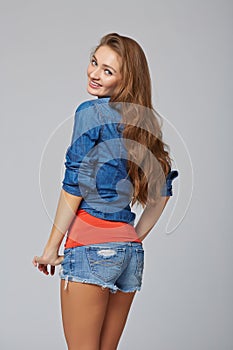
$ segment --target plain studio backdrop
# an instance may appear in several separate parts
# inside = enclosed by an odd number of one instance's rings
[[[232,311],[232,197],[232,95],[232,2],[225,0],[195,0],[119,1],[114,2],[104,1],[21,1],[1,1],[1,152],[1,222],[2,226],[1,255],[1,349],[10,350],[21,348],[26,350],[53,349],[61,350],[66,349],[61,320],[58,267],[54,277],[44,275],[34,268],[31,261],[34,255],[40,255],[49,235],[61,185],[64,154],[70,141],[74,111],[81,102],[92,97],[86,93],[86,69],[91,51],[102,36],[110,32],[115,32],[135,38],[142,46],[148,58],[153,84],[153,101],[155,109],[164,117],[164,138],[171,147],[175,167],[180,171],[180,176],[174,182],[173,195],[158,223],[144,242],[146,257],[143,289],[136,296],[128,321],[119,346],[120,350],[134,349],[181,350],[229,350],[233,348]],[[141,208],[135,208],[137,220]],[[170,229],[165,228],[170,219]]]

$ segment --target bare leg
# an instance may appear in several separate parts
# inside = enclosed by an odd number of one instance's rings
[[[109,297],[109,301],[105,317],[101,334],[100,343],[100,350],[114,350],[116,349],[123,331],[132,302],[136,292],[129,293],[125,293],[119,291],[115,294],[110,293]]]
[[[109,288],[103,289],[99,286],[76,282],[69,282],[66,290],[64,290],[64,280],[61,280],[60,288],[62,317],[64,332],[68,347],[68,350],[99,350],[100,335],[105,315],[109,297]]]

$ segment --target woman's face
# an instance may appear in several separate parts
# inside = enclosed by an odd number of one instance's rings
[[[100,46],[97,50],[93,55],[90,62],[88,66],[87,72],[88,80],[87,91],[92,95],[100,97],[104,97],[111,96],[119,86],[122,78],[120,71],[121,67],[121,57],[114,51],[110,47],[106,46]]]

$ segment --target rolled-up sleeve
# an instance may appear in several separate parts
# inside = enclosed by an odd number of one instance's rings
[[[170,171],[166,177],[166,182],[163,187],[161,192],[161,196],[171,196],[173,195],[172,190],[172,181],[178,176],[178,172],[177,170],[174,170]]]
[[[77,196],[84,197],[88,193],[90,189],[95,188],[96,184],[95,173],[95,164],[97,160],[97,156],[95,146],[97,143],[100,135],[101,125],[98,114],[98,112],[94,104],[92,104],[85,102],[78,107],[75,113],[75,118],[72,139],[71,143],[66,152],[65,159],[65,171],[62,188],[69,193]]]

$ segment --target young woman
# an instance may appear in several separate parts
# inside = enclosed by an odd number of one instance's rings
[[[42,255],[33,257],[33,265],[48,276],[48,264],[52,276],[55,271],[55,266],[61,264],[59,273],[61,278],[61,307],[64,332],[69,350],[111,350],[116,349],[125,325],[134,296],[141,287],[144,262],[143,240],[156,223],[172,193],[172,180],[179,174],[176,170],[171,171],[171,160],[167,150],[168,146],[163,142],[159,116],[153,108],[151,100],[151,83],[147,61],[143,50],[135,40],[115,33],[111,33],[103,37],[91,56],[87,72],[88,81],[87,91],[96,98],[83,103],[76,109],[72,140],[66,154],[65,174],[54,222],[51,233]],[[134,228],[135,214],[130,210],[133,203],[140,203],[145,209]],[[59,248],[67,232],[64,255],[59,255]]]

